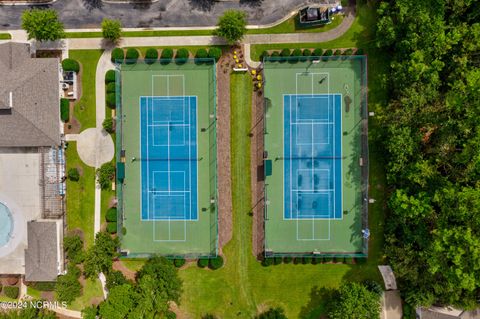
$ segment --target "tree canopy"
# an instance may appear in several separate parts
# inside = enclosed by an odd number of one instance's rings
[[[480,168],[480,89],[480,54],[480,8],[474,1],[397,0],[379,3],[376,45],[391,57],[390,72],[386,85],[390,88],[388,105],[379,113],[383,129],[382,139],[386,153],[386,171],[389,194],[388,207],[390,211],[386,226],[386,252],[407,302],[414,306],[421,305],[428,306],[436,302],[467,308],[475,307],[480,293]]]
[[[22,28],[27,32],[28,40],[33,39],[40,41],[54,41],[62,38],[65,36],[63,24],[59,20],[58,14],[55,10],[51,9],[32,9],[26,10],[22,13]]]
[[[230,45],[242,39],[247,30],[246,27],[246,13],[242,11],[234,10],[227,10],[219,19],[217,26],[218,27],[215,31],[215,34],[224,38]]]
[[[338,288],[340,289],[334,294],[330,304],[329,305],[328,315],[330,319],[369,319],[380,318],[380,294],[368,290],[364,285],[354,282],[350,282]]]
[[[113,42],[115,42],[119,40],[121,36],[122,28],[121,23],[119,20],[104,18],[101,24],[102,28],[102,32],[103,38],[107,39]]]
[[[112,239],[111,235],[105,232],[100,232],[96,234],[94,245],[89,248],[86,253],[84,264],[84,269],[85,277],[90,278],[94,278],[98,276],[101,271],[107,274],[111,271],[113,260],[118,255],[117,250],[119,246],[119,241],[117,237],[113,238]]]

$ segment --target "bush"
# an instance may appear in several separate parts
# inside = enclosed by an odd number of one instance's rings
[[[175,261],[173,262],[175,267],[180,268],[184,265],[185,265],[186,261],[184,258],[178,258],[173,260]]]
[[[315,48],[312,55],[315,56],[319,57],[323,55],[323,49],[319,48]]]
[[[274,257],[273,260],[274,265],[278,265],[282,263],[282,257]]]
[[[198,267],[203,268],[207,267],[209,263],[209,260],[204,258],[200,258],[202,259],[198,259],[197,264]]]
[[[264,258],[262,261],[262,266],[267,267],[272,265],[274,261],[273,262],[273,258]]]
[[[287,48],[285,48],[281,50],[280,56],[285,57],[287,57],[291,55],[291,50]]]
[[[304,264],[311,264],[312,262],[312,257],[303,257],[302,262]]]
[[[345,263],[348,264],[354,264],[355,260],[353,257],[345,257],[344,260]]]
[[[107,227],[106,229],[108,233],[112,234],[116,234],[117,232],[117,222],[109,222],[107,223]]]
[[[312,258],[312,262],[310,262],[314,265],[321,263],[321,258]]]
[[[360,48],[358,49],[357,50],[355,54],[358,55],[364,55],[364,50]]]
[[[127,234],[127,230],[126,227],[122,227],[122,235],[126,236],[125,235]]]
[[[126,54],[126,63],[129,64],[135,64],[137,61],[139,57],[139,53],[137,49],[133,48],[128,48]]]
[[[19,294],[19,288],[16,286],[5,286],[3,289],[5,295],[10,298],[13,299],[17,299]]]
[[[343,54],[344,55],[353,55],[353,50],[352,49],[348,49],[344,51]]]
[[[304,49],[302,54],[304,55],[302,56],[306,56],[308,57],[312,55],[312,53],[310,49]]]
[[[121,271],[110,271],[106,276],[106,285],[107,289],[111,290],[113,288],[124,284],[128,284],[129,282],[126,278]]]
[[[162,50],[160,59],[162,60],[160,61],[162,64],[166,64],[170,63],[170,62],[173,57],[173,50],[169,48],[166,48]]]
[[[342,55],[342,51],[340,49],[336,49],[338,50],[335,50],[334,54],[335,56]]]
[[[269,55],[268,51],[263,51],[261,55],[260,54],[260,59],[262,60],[269,57]]]
[[[109,162],[104,164],[103,164],[96,172],[98,182],[100,185],[102,189],[108,189],[111,187],[111,183],[113,180],[115,176],[115,165]]]
[[[302,263],[302,258],[300,257],[296,257],[294,258],[293,259],[293,263],[296,265]]]
[[[280,53],[278,51],[274,51],[273,53],[272,51],[271,58],[273,58],[272,61],[275,62],[279,61]]]
[[[29,286],[37,290],[42,291],[54,291],[56,283],[54,282],[36,282],[29,284]]]
[[[333,257],[327,256],[325,257],[324,258],[324,263],[328,263],[333,261],[335,259]]]
[[[211,47],[208,52],[208,56],[209,58],[213,58],[216,62],[217,61],[221,58],[222,54],[222,50],[220,48],[216,47]]]
[[[291,56],[295,57],[299,57],[302,56],[302,50],[298,48],[297,48],[293,50],[291,54]]]
[[[116,83],[114,82],[109,82],[108,84],[107,82],[106,89],[107,93],[115,93],[116,91]]]
[[[188,50],[184,48],[181,48],[177,50],[175,57],[175,62],[178,64],[182,64],[186,63],[189,57],[189,52]]]
[[[80,276],[80,270],[76,265],[69,264],[67,267],[67,273],[58,277],[56,286],[55,291],[56,289],[57,300],[65,301],[68,305],[74,300],[81,295],[81,291],[82,287],[78,280]]]
[[[112,118],[105,118],[102,124],[103,127],[105,131],[107,131],[109,133],[113,133],[114,131],[114,122]]]
[[[114,109],[116,106],[116,94],[114,93],[107,93],[106,98],[106,103],[108,107]]]
[[[116,207],[112,207],[107,210],[106,215],[105,217],[107,222],[117,222],[117,209]]]
[[[213,270],[214,270],[218,269],[222,267],[224,263],[223,258],[222,256],[218,256],[209,260],[209,268]]]
[[[201,48],[199,49],[198,49],[196,53],[195,58],[203,59],[208,58],[208,53],[206,49],[202,48]]]
[[[153,64],[158,58],[158,50],[154,48],[148,48],[145,54],[145,63],[149,64]]]
[[[121,36],[121,23],[119,20],[111,19],[104,18],[101,24],[103,38],[104,38],[113,42],[114,42],[118,41]]]
[[[326,56],[332,56],[333,55],[333,51],[330,49],[329,49],[325,51],[323,55]]]
[[[71,181],[78,181],[80,177],[79,172],[77,168],[70,168],[67,173],[68,177]]]
[[[61,98],[60,101],[60,112],[61,120],[66,123],[67,122],[69,121],[69,112],[70,104],[69,100],[65,98]]]
[[[365,280],[363,283],[363,284],[367,289],[368,290],[380,296],[383,292],[383,288],[382,285],[377,282],[373,280]]]
[[[112,50],[111,55],[111,59],[112,63],[122,63],[124,62],[125,54],[123,49],[121,48],[116,48]]]
[[[67,58],[62,61],[62,69],[65,71],[72,71],[78,73],[80,69],[80,65],[79,64],[76,60]]]
[[[116,75],[115,70],[108,70],[105,75],[105,83],[109,83],[117,81],[116,80]]]
[[[290,264],[292,261],[292,257],[284,257],[283,259],[283,263],[288,264]]]
[[[83,262],[84,258],[84,253],[83,248],[84,244],[82,239],[77,235],[74,235],[70,236],[65,236],[63,241],[66,254],[69,261],[74,264],[79,264]]]

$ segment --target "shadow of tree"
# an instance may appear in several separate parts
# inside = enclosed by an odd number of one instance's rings
[[[102,0],[82,0],[83,4],[87,10],[91,11],[95,9],[99,9],[102,8],[103,4]]]
[[[150,9],[150,8],[152,4],[152,0],[131,0],[130,2],[133,6],[134,9],[139,10],[145,10]]]
[[[256,7],[260,7],[263,2],[263,0],[241,0],[239,1],[241,6]]]
[[[335,291],[334,289],[322,287],[313,286],[310,292],[310,299],[306,305],[301,308],[298,318],[302,319],[325,318],[325,314],[327,310],[327,306],[329,302],[332,298]]]
[[[216,1],[214,0],[189,0],[189,3],[193,9],[199,10],[201,11],[208,12],[212,10],[214,6]]]

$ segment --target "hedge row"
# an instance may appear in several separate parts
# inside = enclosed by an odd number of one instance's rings
[[[108,70],[106,74],[105,75],[105,82],[106,84],[111,83],[116,81],[116,75],[115,70]]]
[[[69,121],[69,100],[65,98],[61,98],[60,101],[60,112],[61,120],[66,123],[67,122]]]
[[[117,222],[109,222],[107,223],[107,227],[106,229],[108,233],[112,234],[116,234],[117,232]]]
[[[117,209],[116,207],[112,207],[107,210],[106,215],[105,217],[107,222],[117,222]]]
[[[274,61],[278,59],[278,61],[283,62],[287,61],[287,57],[289,61],[305,61],[319,57],[323,56],[327,57],[332,56],[338,56],[342,55],[346,56],[353,55],[354,53],[353,49],[347,49],[343,51],[338,49],[334,51],[331,49],[324,50],[320,48],[317,48],[312,51],[309,49],[301,49],[297,48],[292,50],[288,48],[285,48],[280,51],[274,51],[270,54],[268,51],[264,51],[261,56],[262,59],[270,57],[276,58]],[[357,49],[355,53],[357,55],[363,55],[364,51],[361,49]]]
[[[62,61],[62,69],[65,71],[72,71],[78,73],[80,69],[79,63],[76,60],[67,58]]]
[[[190,56],[190,52],[185,48],[178,48],[175,55],[173,50],[169,48],[166,48],[161,51],[159,63],[166,64],[170,63],[173,59],[176,64],[183,64],[187,62]],[[121,48],[115,48],[111,54],[111,61],[115,63],[119,63],[136,64],[140,55],[138,50],[134,48],[129,48],[125,51]],[[202,63],[207,62],[203,59],[211,58],[218,61],[222,55],[222,50],[217,47],[213,47],[208,50],[203,48],[197,50],[195,57],[195,63]],[[157,48],[147,48],[144,59],[145,63],[150,64],[157,62],[159,56]],[[110,73],[110,81],[107,81],[107,75],[106,78],[106,83],[115,81],[114,73]]]
[[[288,264],[292,263],[295,264],[314,264],[331,263],[331,262],[335,263],[354,264],[356,260],[352,257],[314,257],[306,256],[304,257],[278,257],[266,258],[262,261],[262,265],[265,266],[278,265],[283,263]]]
[[[214,270],[218,269],[222,267],[224,263],[223,257],[221,256],[216,256],[218,257],[208,259],[204,258],[200,259],[198,259],[197,263],[198,267],[203,268],[207,267],[207,265],[210,269]]]

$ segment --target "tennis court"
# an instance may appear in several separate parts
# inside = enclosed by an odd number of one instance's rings
[[[218,235],[217,216],[215,94],[215,65],[211,63],[196,64],[189,62],[182,64],[169,63],[124,65],[120,65],[121,95],[121,107],[117,116],[121,125],[117,142],[117,165],[124,167],[124,176],[120,176],[118,192],[119,205],[122,215],[122,226],[126,228],[126,234],[121,235],[122,250],[127,257],[141,257],[157,254],[172,256],[211,256],[217,254],[217,241]]]
[[[368,188],[368,148],[362,146],[366,141],[366,57],[333,57],[316,61],[294,60],[285,62],[272,60],[264,61],[265,84],[265,135],[264,139],[265,175],[265,251],[267,256],[286,255],[316,255],[365,256],[367,244],[362,231],[367,227],[366,200]]]

